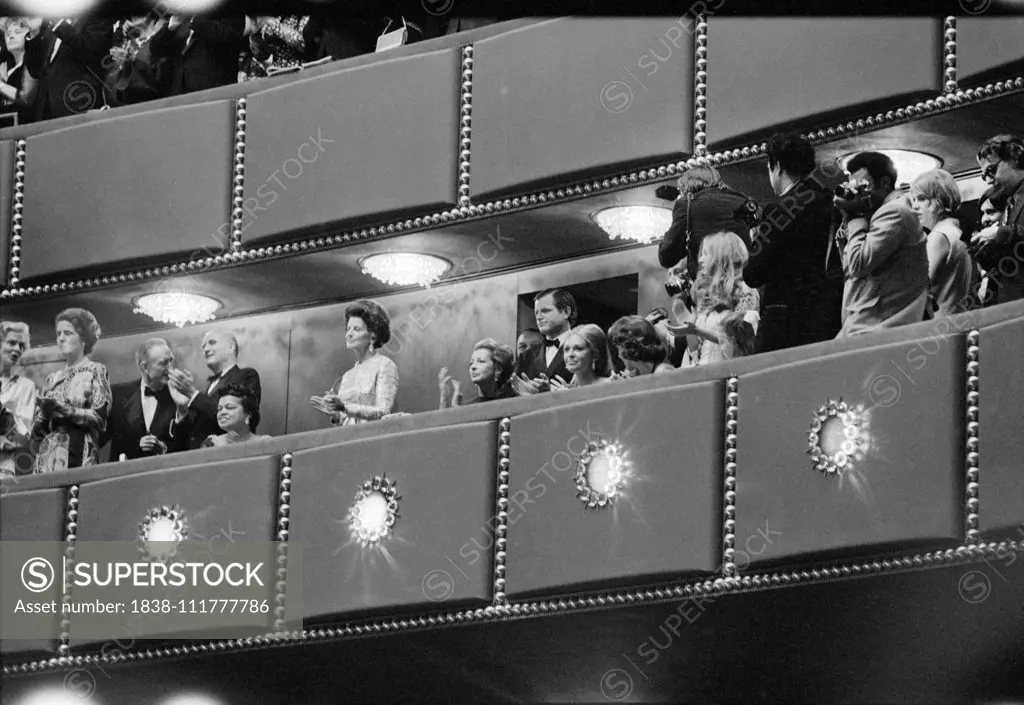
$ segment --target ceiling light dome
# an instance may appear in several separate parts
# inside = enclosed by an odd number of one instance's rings
[[[595,223],[613,239],[628,240],[644,244],[648,244],[661,238],[670,227],[672,220],[672,211],[668,208],[652,206],[615,206],[597,211],[591,216]]]
[[[392,286],[410,286],[415,285],[427,287],[438,280],[453,267],[448,260],[431,255],[406,252],[395,252],[370,255],[359,261],[363,273]]]
[[[172,324],[180,328],[186,325],[202,323],[215,319],[215,314],[222,306],[220,301],[206,296],[180,291],[164,291],[138,297],[135,301],[134,313],[145,315],[159,323]]]
[[[875,151],[889,157],[893,162],[897,172],[897,181],[896,188],[904,188],[909,186],[915,179],[925,172],[943,167],[942,159],[927,153],[910,150],[896,149],[892,150],[880,149],[878,150],[861,150],[865,151]],[[852,158],[862,152],[852,152],[838,158],[837,163],[842,170],[847,171],[847,165]]]

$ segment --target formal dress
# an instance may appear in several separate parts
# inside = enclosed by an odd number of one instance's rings
[[[917,216],[899,192],[892,192],[870,218],[852,218],[846,226],[848,239],[843,252],[845,281],[843,301],[843,326],[839,336],[849,336],[921,321],[924,317],[929,282],[926,239]]]
[[[345,401],[345,411],[341,413],[340,420],[332,418],[332,424],[339,424],[345,426],[377,420],[392,412],[398,390],[399,380],[398,369],[392,360],[378,352],[365,361],[358,362],[340,378],[336,380],[326,394],[335,394],[345,398],[355,393],[354,401]]]
[[[140,448],[139,442],[145,435],[153,435],[167,446],[167,452],[177,452],[188,448],[187,437],[174,439],[170,434],[170,427],[176,412],[176,406],[167,386],[156,392],[143,386],[141,379],[112,386],[112,401],[103,443],[110,441],[110,461],[118,461],[122,453],[127,460],[159,454],[157,450],[147,453]]]
[[[107,103],[104,91],[105,61],[109,54],[113,40],[113,21],[100,18],[83,18],[53,24],[47,23],[36,37],[26,42],[25,64],[30,74],[40,80],[33,110],[35,120],[64,117],[103,107]]]
[[[486,397],[478,396],[468,401],[463,403],[463,405],[478,403],[494,400],[513,398],[517,397],[510,384],[507,383],[499,388],[494,396]]]
[[[743,313],[745,318],[757,332],[758,327],[760,306],[758,292],[741,283],[741,288],[736,309],[698,310],[695,320],[695,327],[715,332],[723,337],[722,320],[734,313]],[[717,343],[700,337],[698,346],[693,349],[688,349],[683,361],[683,366],[697,366],[710,364],[728,359],[721,342]]]
[[[31,436],[37,391],[34,383],[28,378],[15,374],[0,386],[0,404],[9,414],[9,427],[3,429],[3,437],[17,446],[16,449],[0,451],[0,475],[28,474],[32,469],[31,457],[28,452],[29,441]]]
[[[976,256],[978,264],[986,270],[986,276],[989,280],[988,290],[995,293],[995,303],[1004,303],[1024,298],[1024,181],[1022,181],[1008,199],[1001,225],[999,227],[996,241],[978,250]]]
[[[208,436],[224,434],[217,422],[217,412],[219,397],[215,394],[219,389],[233,386],[244,387],[252,393],[258,403],[261,403],[261,385],[259,373],[254,368],[240,368],[235,364],[218,374],[210,376],[203,387],[196,390],[189,403],[189,412],[185,419],[174,423],[171,432],[175,438],[187,433],[189,448],[198,448]]]
[[[243,441],[234,440],[233,437],[225,433],[221,435],[212,435],[207,437],[200,445],[201,448],[209,448],[222,447],[239,443],[268,439],[273,436],[267,435],[252,435]]]
[[[743,273],[744,281],[753,288],[764,287],[756,345],[758,353],[777,350],[834,339],[840,330],[844,279],[840,259],[835,256],[828,258],[832,234],[833,196],[813,180],[806,179],[796,183],[782,195],[782,202],[766,205],[757,230],[758,234],[750,248],[750,259]]]
[[[46,377],[41,396],[54,399],[70,409],[71,413],[67,417],[45,419],[37,408],[34,421],[33,442],[39,442],[33,470],[36,475],[98,463],[99,437],[105,430],[112,395],[106,367],[85,357],[72,366],[56,371]]]
[[[666,268],[672,267],[687,257],[687,271],[691,280],[696,278],[699,264],[698,259],[701,242],[704,237],[722,231],[736,233],[749,248],[751,225],[741,218],[748,200],[746,196],[727,188],[711,187],[699,190],[688,199],[685,195],[675,200],[672,224],[659,243],[659,263]]]
[[[927,238],[943,238],[948,246],[948,251],[931,278],[929,286],[927,313],[929,317],[948,316],[963,312],[971,308],[971,291],[978,279],[977,271],[966,244],[963,240],[959,222],[954,218],[948,218],[936,223]]]

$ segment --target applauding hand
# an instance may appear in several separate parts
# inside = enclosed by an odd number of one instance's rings
[[[511,381],[511,385],[516,394],[520,396],[528,395],[546,392],[550,389],[550,383],[546,376],[542,374],[538,378],[530,380],[524,373],[512,376]]]
[[[549,384],[552,391],[562,391],[567,390],[571,388],[571,383],[567,383],[563,378],[557,376],[550,380]]]

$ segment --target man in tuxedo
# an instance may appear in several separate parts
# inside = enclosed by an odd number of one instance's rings
[[[548,381],[557,377],[567,384],[572,377],[565,364],[563,352],[563,345],[577,319],[577,308],[575,300],[570,293],[562,289],[550,289],[542,292],[534,298],[534,311],[537,327],[544,338],[544,350],[538,362],[542,372],[532,380],[523,374],[513,378],[513,388],[520,394],[527,394],[549,391]]]
[[[168,24],[149,39],[149,46],[153,57],[167,59],[169,79],[168,95],[178,95],[236,83],[238,78],[239,53],[249,47],[244,35],[246,26],[244,17],[216,19],[175,15],[169,19]]]
[[[55,21],[44,21],[40,18],[31,18],[25,45],[25,66],[31,76],[39,81],[33,112],[36,121],[78,114],[104,106],[104,78],[106,69],[103,64],[111,49],[113,41],[113,23],[109,19],[81,17],[77,19],[62,19]]]
[[[977,157],[983,179],[990,184],[989,197],[993,204],[1005,206],[1001,224],[990,224],[972,237],[971,243],[976,249],[976,260],[987,272],[991,290],[995,289],[997,304],[1024,298],[1024,139],[1009,135],[999,135],[986,141],[979,151]]]
[[[171,437],[169,431],[177,408],[167,385],[175,357],[166,341],[159,338],[153,338],[141,343],[135,355],[141,379],[111,386],[112,400],[106,429],[101,443],[111,442],[110,459],[115,462],[122,457],[129,459],[158,455],[187,449],[187,444]]]
[[[868,185],[867,194],[851,198],[834,197],[834,204],[841,211],[844,221],[837,235],[837,243],[841,248],[844,273],[846,278],[843,297],[842,328],[839,336],[850,336],[884,328],[923,321],[929,283],[926,238],[917,216],[900,192],[896,190],[897,172],[890,158],[878,152],[863,152],[853,157],[846,167],[852,181],[865,181]]]
[[[212,330],[205,334],[202,343],[202,349],[206,364],[212,373],[202,390],[197,387],[191,374],[182,370],[171,371],[170,383],[178,408],[172,429],[172,435],[187,434],[189,448],[197,448],[208,436],[224,434],[216,421],[218,401],[215,392],[219,387],[240,386],[249,387],[258,403],[261,399],[261,387],[259,374],[255,369],[238,367],[237,362],[239,351],[237,338],[231,333],[221,330]]]
[[[772,188],[780,200],[765,207],[750,250],[750,259],[743,273],[745,283],[754,288],[764,287],[756,346],[758,352],[778,350],[835,338],[841,327],[843,276],[838,256],[826,263],[832,233],[833,197],[817,180],[810,178],[816,167],[816,154],[810,142],[797,134],[776,134],[767,142],[768,174]]]

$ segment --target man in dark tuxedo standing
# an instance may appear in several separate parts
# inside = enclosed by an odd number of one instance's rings
[[[238,79],[239,53],[249,47],[245,37],[245,17],[218,19],[174,15],[169,19],[168,24],[149,39],[149,47],[154,57],[168,60],[169,87],[168,95],[179,95],[235,83]]]
[[[219,387],[242,386],[251,390],[258,403],[261,399],[261,386],[259,373],[253,368],[240,368],[237,364],[239,349],[237,338],[231,333],[221,330],[212,330],[205,334],[202,343],[202,349],[206,364],[212,373],[203,389],[197,387],[191,374],[182,370],[171,371],[170,384],[178,407],[171,434],[188,433],[188,447],[197,448],[210,435],[220,435],[224,433],[216,422],[218,401],[215,392]]]
[[[174,360],[174,355],[166,341],[159,338],[153,338],[141,343],[135,355],[142,379],[111,386],[112,401],[103,443],[110,441],[110,461],[116,461],[122,457],[129,459],[158,455],[187,449],[187,444],[170,436],[170,427],[175,415],[176,407],[168,387],[169,376]]]
[[[817,180],[811,177],[817,165],[815,151],[810,142],[796,134],[776,134],[767,142],[768,174],[771,185],[780,201],[765,206],[750,249],[750,259],[743,273],[745,282],[752,288],[764,287],[756,346],[757,352],[772,351],[834,339],[840,330],[844,279],[839,257],[826,262],[830,244],[833,212],[833,195]]]
[[[82,17],[76,19],[62,19],[55,21],[43,21],[40,17],[28,20],[29,28],[25,46],[25,66],[30,75],[39,81],[33,112],[36,121],[79,114],[104,106],[104,63],[111,50],[113,39],[113,23],[109,19]]]
[[[565,364],[563,352],[563,344],[568,337],[571,329],[576,324],[578,312],[575,300],[570,293],[562,289],[549,289],[538,294],[534,299],[534,313],[538,329],[544,337],[544,349],[537,361],[541,367],[541,374],[530,380],[524,373],[512,379],[513,388],[521,395],[541,392],[549,390],[548,381],[557,377],[567,384],[571,381],[572,376]]]

